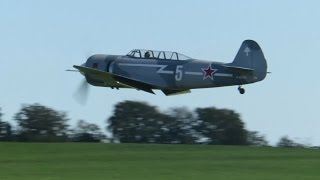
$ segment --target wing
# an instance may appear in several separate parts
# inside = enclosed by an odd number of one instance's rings
[[[82,73],[84,74],[103,81],[107,84],[116,84],[124,86],[141,90],[154,94],[155,93],[151,90],[155,88],[153,85],[152,85],[133,79],[110,73],[96,69],[80,66],[74,65],[73,67],[77,69]]]
[[[162,91],[166,96],[177,95],[189,93],[191,92],[190,89],[186,89],[188,90],[162,90]]]

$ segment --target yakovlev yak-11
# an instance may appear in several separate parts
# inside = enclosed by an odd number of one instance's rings
[[[97,54],[88,58],[86,62],[80,66],[74,65],[73,67],[80,71],[81,74],[85,76],[87,82],[93,86],[110,87],[113,89],[126,88],[131,88],[151,93],[156,89],[160,90],[166,95],[174,95],[178,94],[189,93],[191,89],[219,87],[237,85],[238,89],[241,94],[245,94],[245,89],[241,87],[242,85],[261,81],[266,77],[267,69],[267,65],[266,60],[260,47],[254,40],[245,40],[242,44],[233,62],[229,63],[223,63],[194,59],[176,52],[160,51],[136,49],[131,51],[126,55],[111,55]]]

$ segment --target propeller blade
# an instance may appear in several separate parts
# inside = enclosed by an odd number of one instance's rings
[[[74,95],[75,100],[79,103],[83,105],[85,105],[87,101],[89,90],[89,85],[86,80],[85,78],[81,83],[77,90],[74,94],[73,97]]]

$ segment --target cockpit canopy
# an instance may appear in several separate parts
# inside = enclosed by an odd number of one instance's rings
[[[155,59],[172,60],[184,60],[191,59],[191,58],[187,56],[176,52],[163,51],[159,51],[140,49],[135,49],[131,51],[127,54],[128,57],[146,59]]]

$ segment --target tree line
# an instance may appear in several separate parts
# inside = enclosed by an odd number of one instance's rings
[[[29,142],[100,142],[106,137],[101,129],[96,125],[92,123],[89,123],[83,120],[78,121],[75,128],[71,128],[67,123],[69,120],[65,112],[61,112],[45,106],[38,104],[32,104],[28,105],[23,105],[19,111],[14,115],[13,119],[18,126],[14,127],[9,123],[2,120],[2,114],[0,108],[0,141],[6,141]]]
[[[38,104],[23,105],[13,118],[17,125],[14,127],[8,122],[2,120],[2,114],[0,108],[0,141],[37,142],[99,142],[106,141],[126,143],[149,143],[172,144],[201,144],[224,145],[244,145],[265,146],[269,145],[265,137],[256,131],[250,131],[246,129],[239,113],[229,109],[218,109],[214,107],[197,108],[192,111],[184,107],[178,107],[172,108],[165,112],[160,111],[157,107],[144,102],[132,101],[124,101],[116,104],[112,114],[106,121],[106,128],[112,135],[108,137],[98,125],[81,120],[79,120],[75,128],[71,128],[68,122],[69,120],[66,113]],[[281,147],[291,147],[304,146],[286,137],[282,137],[279,141],[277,145]]]

